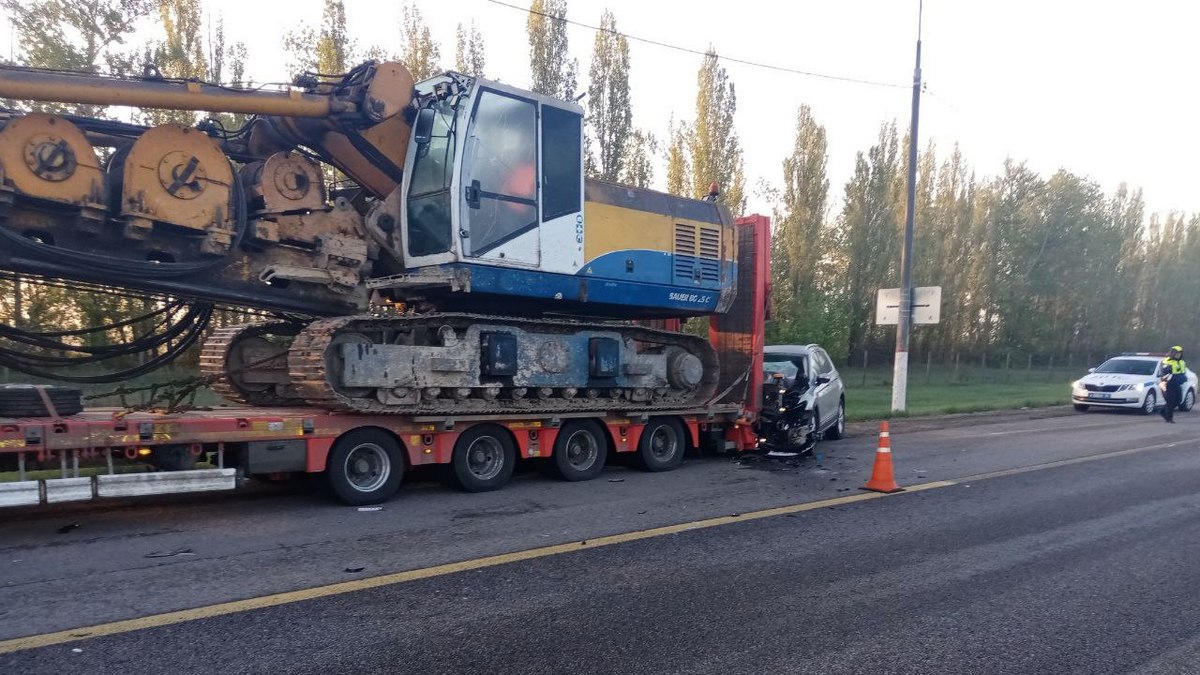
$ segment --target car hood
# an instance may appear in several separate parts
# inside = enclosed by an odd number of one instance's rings
[[[1152,383],[1157,379],[1152,375],[1139,375],[1108,373],[1093,373],[1080,378],[1079,382],[1084,385],[1088,384],[1097,385],[1114,385],[1144,383]]]

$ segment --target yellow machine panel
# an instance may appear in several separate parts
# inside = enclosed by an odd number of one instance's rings
[[[26,197],[73,205],[103,208],[104,190],[104,177],[94,148],[76,126],[61,118],[49,114],[33,113],[11,119],[0,133],[0,161],[5,186]]]
[[[228,248],[231,238],[230,192],[233,180],[232,166],[216,142],[195,129],[171,124],[148,129],[133,144],[124,163],[121,214],[129,219],[132,229],[148,229],[156,223],[163,223],[210,234],[208,252],[217,253]]]

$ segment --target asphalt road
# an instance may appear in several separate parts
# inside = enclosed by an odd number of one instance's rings
[[[360,512],[300,491],[168,500],[152,504],[28,513],[0,522],[0,673],[243,673],[943,673],[1193,673],[1200,670],[1200,480],[1200,412],[1167,426],[1154,418],[1107,414],[896,424],[892,438],[899,481],[924,489],[856,502],[876,445],[869,428],[820,448],[821,458],[747,461],[713,458],[689,462],[678,472],[651,475],[614,467],[590,484],[563,484],[526,473],[501,492],[470,496],[418,481],[380,511]],[[302,590],[567,543],[528,559],[501,559],[475,569],[437,568],[367,589]],[[149,616],[141,629],[23,649],[11,639]],[[217,616],[166,624],[161,613],[300,590],[286,605],[239,605]],[[698,529],[644,530],[732,515]],[[768,518],[754,513],[776,506],[785,510]],[[627,540],[601,537],[641,531]]]

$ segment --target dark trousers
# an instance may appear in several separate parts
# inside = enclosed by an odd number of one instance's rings
[[[1174,413],[1176,409],[1182,402],[1182,388],[1180,384],[1168,383],[1164,393],[1165,395],[1165,404],[1161,411],[1163,418],[1168,421],[1173,421]]]

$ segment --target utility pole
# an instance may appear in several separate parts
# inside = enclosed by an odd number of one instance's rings
[[[906,214],[904,237],[900,263],[901,281],[893,376],[892,412],[903,412],[906,408],[909,346],[912,320],[913,296],[912,277],[913,259],[913,239],[917,169],[917,145],[921,84],[921,29],[923,9],[923,0],[919,0],[918,33],[913,81],[911,123],[909,143]]]

